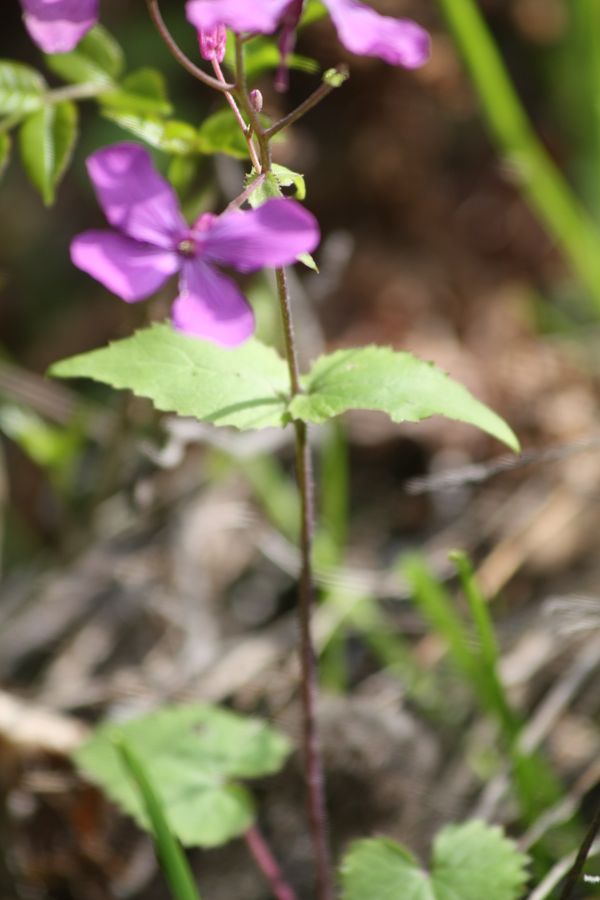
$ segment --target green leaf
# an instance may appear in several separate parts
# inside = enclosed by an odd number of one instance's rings
[[[0,178],[1,178],[9,162],[12,142],[9,134],[5,132],[0,132]]]
[[[245,44],[245,67],[247,78],[253,82],[268,71],[275,69],[280,65],[281,59],[280,51],[271,38],[258,36]],[[314,60],[308,57],[294,53],[288,55],[286,62],[289,68],[313,74],[319,71],[319,64]],[[235,53],[233,41],[228,41],[225,61],[231,70],[235,69]]]
[[[24,166],[31,181],[39,191],[46,205],[52,204],[55,197],[55,190],[70,160],[77,137],[77,124],[78,114],[76,105],[67,100],[53,105],[46,105],[28,117],[20,128],[20,150]]]
[[[304,5],[302,18],[300,24],[300,29],[325,17],[328,13],[328,11],[324,4],[319,0],[308,0]]]
[[[199,157],[189,155],[187,156],[174,156],[170,162],[167,171],[167,178],[173,186],[181,201],[185,200],[198,171]]]
[[[221,152],[240,159],[246,159],[248,155],[247,143],[233,114],[229,108],[224,108],[205,119],[198,130],[199,150],[207,155]]]
[[[99,786],[144,828],[151,829],[148,812],[138,791],[132,782],[114,741],[125,743],[143,762],[148,778],[154,787],[170,828],[185,846],[215,847],[246,831],[254,819],[253,803],[248,791],[236,780],[266,776],[280,770],[289,752],[288,740],[263,722],[205,705],[186,705],[171,707],[122,724],[102,726],[75,754],[77,764],[87,777]]]
[[[115,110],[140,115],[148,114],[160,116],[169,115],[172,111],[172,107],[168,99],[165,79],[161,72],[155,69],[146,67],[137,70],[126,77],[115,91],[104,93],[101,98],[101,104]]]
[[[462,825],[445,827],[434,841],[431,872],[425,871],[407,850],[390,840],[381,838],[359,841],[352,846],[342,865],[342,900],[483,900],[517,900],[527,880],[525,869],[527,858],[517,850],[516,845],[505,837],[499,828],[475,821]]]
[[[200,900],[200,895],[195,885],[191,869],[181,848],[170,828],[158,795],[147,774],[146,768],[140,759],[127,743],[117,741],[116,745],[124,765],[140,792],[151,827],[158,856],[175,900]]]
[[[188,123],[173,119],[165,120],[154,114],[135,114],[106,107],[102,110],[104,117],[112,121],[128,132],[143,140],[153,147],[174,155],[187,155],[198,151],[198,136],[195,128]]]
[[[45,57],[47,64],[51,71],[70,83],[88,83],[100,85],[109,85],[122,74],[124,63],[123,52],[119,44],[111,34],[101,26],[97,25],[85,35],[74,50],[68,53],[60,54],[49,54]]]
[[[306,195],[306,189],[304,176],[278,164],[273,164],[272,169],[265,177],[259,176],[254,169],[245,176],[245,184],[247,188],[260,177],[260,182],[248,198],[248,202],[252,208],[257,208],[271,198],[279,198],[285,196],[281,188],[293,186],[296,192],[296,198],[301,201]],[[298,256],[298,261],[318,274],[319,270],[313,256],[307,252]]]
[[[425,362],[405,352],[396,352],[389,347],[370,347],[341,350],[318,359],[304,380],[306,394],[295,396],[290,407],[291,416],[310,422],[319,423],[351,409],[379,410],[388,414],[394,422],[415,422],[437,414],[474,425],[502,441],[514,450],[518,450],[518,440],[507,424],[486,406],[477,400],[464,388],[431,363]]]
[[[253,339],[234,349],[227,349],[207,341],[185,336],[167,324],[156,324],[150,328],[139,331],[131,337],[112,343],[108,347],[74,357],[52,365],[50,375],[64,378],[87,377],[121,389],[128,388],[138,395],[151,399],[157,409],[190,416],[222,426],[230,425],[240,429],[254,429],[285,424],[289,380],[287,366],[274,350]]]
[[[257,208],[264,204],[268,199],[275,198],[280,198],[283,196],[275,174],[272,172],[267,173],[264,177],[258,175],[254,169],[245,176],[245,187],[249,187],[260,178],[260,182],[254,189],[248,198],[249,205],[253,208]]]
[[[305,179],[303,175],[292,170],[280,164],[272,163],[272,172],[280,188],[292,188],[294,197],[299,201],[305,200],[306,195],[306,188]]]
[[[20,446],[24,453],[37,464],[52,470],[59,470],[72,459],[75,453],[80,449],[78,437],[73,430],[49,424],[36,414],[33,410],[8,403],[0,403],[0,431]]]
[[[31,67],[2,59],[0,63],[0,114],[11,115],[27,114],[39,108],[42,104],[47,85],[42,76]]]

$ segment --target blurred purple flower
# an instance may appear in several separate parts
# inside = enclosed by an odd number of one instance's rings
[[[198,29],[198,36],[200,51],[202,58],[209,61],[214,60],[221,64],[225,56],[227,37],[226,27],[221,23],[209,29]]]
[[[97,23],[99,12],[99,0],[21,0],[25,24],[32,39],[45,53],[63,53],[71,51],[90,28]]]
[[[294,263],[300,254],[313,251],[319,240],[319,227],[315,218],[296,201],[275,198],[256,209],[248,211],[232,210],[219,215],[204,214],[191,227],[184,221],[173,188],[155,169],[148,151],[136,144],[122,143],[96,151],[87,161],[88,171],[106,218],[115,230],[98,230],[85,232],[74,239],[71,246],[71,261],[126,302],[136,302],[152,295],[172,274],[179,273],[179,293],[171,313],[175,326],[183,332],[232,347],[245,341],[254,332],[254,318],[251,308],[235,283],[221,273],[216,266],[227,265],[242,273]]]
[[[413,21],[382,16],[370,7],[355,0],[323,0],[328,9],[342,44],[354,54],[378,57],[391,64],[412,68],[419,67],[427,61],[430,51],[430,42],[428,33]],[[297,0],[188,0],[186,7],[187,18],[197,28],[209,28],[223,24],[238,33],[245,32],[272,33],[282,23],[287,34],[286,41],[290,43],[290,29],[294,25],[285,19],[291,15],[297,19],[302,9]]]

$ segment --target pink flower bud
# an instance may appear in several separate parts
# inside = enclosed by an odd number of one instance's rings
[[[204,60],[215,60],[220,64],[223,60],[225,55],[227,35],[226,28],[222,23],[211,28],[206,29],[202,28],[198,30],[198,37],[201,55]]]
[[[253,89],[250,93],[250,101],[254,110],[258,113],[262,112],[263,106],[263,97],[261,92],[257,89]]]

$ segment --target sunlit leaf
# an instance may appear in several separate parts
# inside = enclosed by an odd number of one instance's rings
[[[39,191],[46,205],[50,205],[54,200],[56,187],[70,160],[77,137],[77,107],[68,100],[52,105],[46,105],[29,116],[22,125],[20,131],[20,151],[24,166],[31,181]]]
[[[153,147],[174,155],[185,155],[198,152],[198,138],[196,129],[188,123],[182,121],[171,119],[166,120],[154,114],[135,114],[105,107],[102,114],[128,132],[143,140]]]
[[[47,88],[46,82],[40,74],[29,66],[7,60],[0,60],[0,115],[6,115],[25,114],[39,109],[43,102],[44,94]]]
[[[517,439],[507,424],[486,406],[476,399],[463,387],[431,363],[423,361],[405,352],[396,352],[390,348],[370,346],[364,348],[340,350],[318,359],[304,380],[306,392],[293,399],[290,409],[293,416],[309,422],[322,422],[351,409],[366,409],[386,412],[394,422],[415,422],[437,414],[474,425],[502,441],[514,450],[518,449]]]
[[[211,342],[182,335],[166,323],[136,332],[132,337],[117,341],[104,348],[76,356],[53,365],[49,374],[63,378],[86,377],[151,399],[157,409],[193,417],[219,425],[230,425],[240,429],[253,429],[271,426],[281,426],[286,420],[286,397],[289,383],[287,366],[274,350],[253,339],[234,349],[226,349]]]
[[[224,108],[215,113],[204,120],[198,130],[199,149],[202,153],[213,154],[221,152],[237,158],[244,159],[248,157],[248,150],[246,141],[238,123],[230,109]]]
[[[288,740],[265,723],[210,706],[188,705],[172,707],[120,724],[102,726],[75,755],[77,764],[87,777],[99,786],[143,827],[149,829],[150,823],[145,805],[123,762],[115,742],[125,742],[143,763],[171,830],[185,846],[217,846],[246,831],[254,818],[254,807],[249,793],[238,780],[260,777],[277,772],[283,764],[289,752]]]
[[[99,85],[109,85],[121,75],[124,63],[123,52],[120,46],[113,36],[101,25],[97,25],[84,36],[72,52],[60,54],[50,54],[46,56],[47,65],[53,72],[65,80],[72,83],[87,83]]]
[[[114,110],[138,115],[151,114],[159,116],[170,115],[172,107],[168,99],[165,79],[161,72],[152,68],[146,67],[137,70],[128,75],[119,85],[117,89],[103,94],[101,98],[102,104]]]

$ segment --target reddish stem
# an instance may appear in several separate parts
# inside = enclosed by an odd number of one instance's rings
[[[253,825],[246,832],[244,836],[247,845],[258,867],[265,877],[277,900],[297,900],[297,895],[286,880],[264,837],[259,830],[257,826]]]

